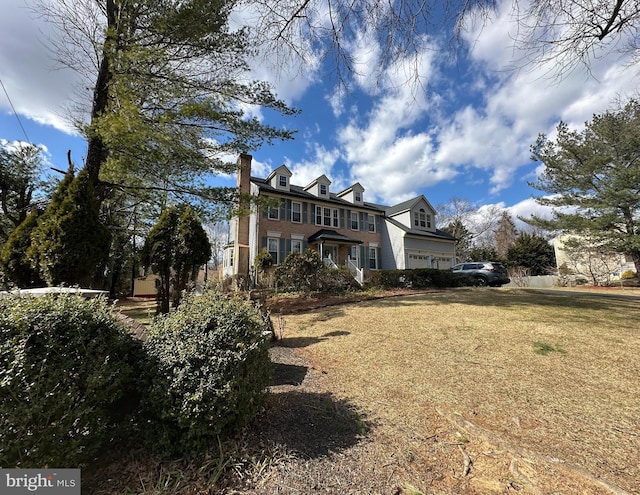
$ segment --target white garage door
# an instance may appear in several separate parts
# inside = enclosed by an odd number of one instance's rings
[[[426,255],[416,254],[410,253],[408,257],[409,263],[408,269],[427,268],[431,268],[430,256]]]

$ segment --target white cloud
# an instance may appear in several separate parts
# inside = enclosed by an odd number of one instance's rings
[[[0,31],[4,40],[0,46],[0,77],[15,109],[19,114],[41,124],[53,127],[65,133],[75,134],[76,132],[61,113],[61,106],[70,100],[81,79],[77,74],[70,70],[56,68],[51,54],[44,45],[50,27],[41,20],[36,18],[24,5],[24,0],[5,0],[2,7],[3,14],[0,18]],[[5,94],[0,94],[0,110],[13,113]]]
[[[309,184],[322,175],[326,175],[331,181],[331,191],[338,192],[348,186],[346,178],[342,176],[334,167],[339,156],[338,150],[332,149],[328,150],[324,146],[316,144],[309,150],[312,157],[307,160],[296,162],[286,159],[285,164],[291,171],[293,175],[291,181],[292,183],[303,187]]]

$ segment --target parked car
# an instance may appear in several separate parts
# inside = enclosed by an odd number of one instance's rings
[[[506,267],[500,263],[483,261],[485,262],[467,262],[454,265],[451,269],[454,274],[458,274],[474,278],[477,286],[500,286],[504,284],[508,284],[510,281]]]

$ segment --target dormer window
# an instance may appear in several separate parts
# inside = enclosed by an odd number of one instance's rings
[[[279,186],[285,188],[287,187],[287,177],[284,175],[279,175]]]
[[[327,194],[327,185],[324,184],[320,184],[319,187],[319,191],[320,195],[326,196]]]
[[[356,191],[354,194],[356,203],[357,202],[361,202],[362,200],[362,194],[360,192]]]

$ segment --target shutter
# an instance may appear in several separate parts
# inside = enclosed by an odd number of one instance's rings
[[[280,203],[280,208],[279,219],[281,220],[285,220],[287,219],[286,214],[286,206],[287,206],[285,201],[281,200]]]
[[[367,222],[367,217],[365,213],[361,212],[359,212],[359,230],[362,231],[367,231],[366,220]]]
[[[308,242],[305,238],[305,240],[303,240],[302,244],[302,248],[303,252],[307,250],[308,248]]]
[[[262,237],[261,240],[261,246],[262,248],[266,248],[267,246],[267,237]]]
[[[307,202],[303,202],[302,205],[302,223],[308,223],[308,213],[307,208],[308,210],[308,204]]]
[[[279,239],[279,247],[278,260],[278,264],[283,262],[285,258],[285,239]]]
[[[347,229],[351,229],[351,211],[348,209],[347,208],[345,213],[346,223],[346,227]]]
[[[289,199],[287,199],[286,202],[286,215],[284,219],[284,220],[291,221],[292,217],[292,213],[291,215],[292,209],[292,201]]]
[[[268,218],[268,207],[264,207],[262,210],[262,217],[264,218]]]
[[[285,239],[285,257],[289,255],[291,252],[291,240],[289,239]]]
[[[340,208],[339,211],[339,228],[344,229],[345,227],[345,221],[344,217],[345,211],[343,208]]]
[[[360,260],[360,268],[368,268],[369,264],[368,259],[368,251],[366,247],[367,246],[360,246],[360,255],[361,253]]]

